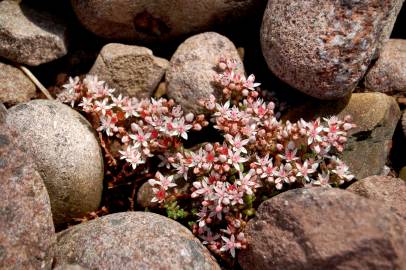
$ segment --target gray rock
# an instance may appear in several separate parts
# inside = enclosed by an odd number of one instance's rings
[[[58,240],[55,259],[57,265],[68,262],[77,263],[90,269],[173,269],[220,269],[208,251],[193,235],[189,230],[178,223],[165,217],[153,213],[141,212],[126,212],[108,215],[86,223],[74,226],[58,234]]]
[[[370,69],[365,77],[365,87],[374,91],[383,92],[406,92],[406,40],[390,39],[384,46],[378,59],[371,69]]]
[[[3,63],[0,62],[0,102],[2,102],[8,106],[12,106],[16,104],[28,101],[36,96],[36,87],[28,77],[20,70],[14,66]]]
[[[317,117],[325,117],[333,115],[343,118],[347,115],[351,115],[357,127],[349,132],[349,138],[342,157],[350,168],[351,172],[355,175],[358,180],[373,175],[380,175],[387,160],[391,145],[392,138],[397,124],[400,117],[400,109],[394,98],[381,93],[357,93],[352,95],[349,99],[331,102],[310,102],[300,106],[290,109],[288,113],[284,118],[293,121],[303,118],[307,120],[313,119]]]
[[[101,199],[103,175],[103,158],[98,142],[90,125],[83,116],[69,107],[56,101],[44,100],[34,100],[29,102],[16,105],[8,110],[7,123],[16,129],[20,136],[23,147],[27,153],[32,156],[44,181],[50,197],[54,222],[59,224],[97,209]]]
[[[117,43],[110,43],[103,47],[92,68],[90,73],[98,76],[102,80],[106,81],[109,86],[116,89],[115,93],[130,96],[134,96],[138,98],[148,98],[152,96],[159,83],[163,77],[167,68],[169,67],[169,63],[166,59],[155,57],[150,49],[143,47],[119,44]]]
[[[117,0],[113,1],[101,0],[71,0],[73,8],[80,22],[89,30],[98,35],[106,38],[119,39],[131,39],[146,42],[166,40],[192,33],[207,31],[213,27],[233,23],[253,15],[261,16],[265,0],[247,0],[243,1],[233,0],[221,0],[217,1],[207,0],[171,0],[173,1],[161,0],[150,1],[146,0],[140,1]]]
[[[67,51],[67,47],[65,39],[65,33],[66,27],[49,15],[31,9],[23,5],[19,5],[17,1],[5,0],[0,2],[0,37],[0,56],[15,62],[28,65],[35,66],[52,61],[66,55]]]
[[[0,123],[0,228],[0,269],[51,269],[56,239],[51,210],[50,201],[45,187],[40,175],[34,168],[34,164],[31,159],[27,157],[26,153],[20,150],[17,143],[22,140],[16,136],[16,133],[8,128],[4,123]]]
[[[381,204],[393,209],[402,215],[406,218],[406,183],[404,180],[387,176],[370,176],[354,183],[346,189],[359,195],[367,198],[381,203]]]
[[[379,203],[361,197],[348,191],[333,188],[291,189],[260,204],[256,217],[248,222],[245,232],[249,246],[239,254],[239,262],[243,269],[253,270],[258,269],[308,270],[327,269],[353,270],[360,269],[403,269],[406,264],[406,232],[405,219],[394,214]]]
[[[379,50],[389,37],[397,15],[400,10],[404,0],[389,0],[385,1],[377,0],[308,0],[304,1],[286,0],[269,0],[264,16],[261,32],[261,41],[263,54],[272,72],[282,80],[299,90],[316,98],[329,100],[342,98],[351,93],[365,73],[371,61],[379,54]]]
[[[216,69],[219,59],[222,56],[237,60],[239,70],[244,74],[244,67],[237,50],[233,43],[226,37],[214,32],[207,32],[196,35],[189,38],[180,45],[170,60],[171,65],[166,75],[167,89],[167,95],[181,105],[184,110],[188,112],[199,113],[203,113],[204,109],[199,103],[200,100],[208,99],[211,94],[218,96],[222,93],[218,86],[213,85],[214,75],[217,74]]]

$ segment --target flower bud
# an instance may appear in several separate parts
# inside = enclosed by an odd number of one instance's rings
[[[219,157],[219,161],[223,163],[225,163],[227,160],[227,156],[223,155],[220,155]]]
[[[205,145],[205,151],[210,152],[213,150],[213,145],[209,143]]]
[[[194,124],[193,127],[194,130],[199,131],[202,129],[201,125],[199,124]]]
[[[185,116],[185,120],[188,122],[192,122],[194,118],[194,114],[193,113],[189,113]]]
[[[220,62],[218,66],[220,70],[224,71],[227,67],[227,64],[224,62]]]

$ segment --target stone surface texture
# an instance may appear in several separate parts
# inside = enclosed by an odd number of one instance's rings
[[[0,56],[17,63],[35,66],[55,60],[67,54],[67,45],[65,33],[66,27],[60,22],[56,20],[48,14],[38,12],[15,1],[9,0],[0,1]]]
[[[377,61],[369,71],[365,77],[365,88],[380,92],[406,92],[406,40],[394,39],[390,39],[384,46]]]
[[[0,101],[8,106],[12,106],[18,103],[26,102],[33,98],[37,96],[36,90],[36,86],[32,82],[22,71],[15,67],[11,65],[4,63],[0,63]]]
[[[199,101],[208,99],[211,94],[219,96],[223,90],[213,83],[219,58],[223,56],[237,61],[238,68],[241,73],[244,73],[244,67],[237,50],[233,43],[226,37],[214,32],[208,32],[196,35],[189,38],[180,45],[170,60],[170,67],[166,74],[167,90],[168,97],[173,98],[186,112],[203,113],[204,109],[199,103]]]
[[[346,189],[359,195],[378,202],[388,207],[393,209],[402,215],[406,218],[406,182],[399,178],[395,178],[387,176],[371,176],[353,183]]]
[[[150,49],[143,47],[114,43],[110,43],[103,47],[89,74],[97,75],[100,79],[105,81],[112,88],[116,88],[115,95],[121,94],[139,98],[147,98],[151,97],[164,75],[166,70],[169,66],[169,61],[163,58],[155,57]]]
[[[380,49],[389,36],[404,0],[305,0],[301,1],[291,0],[270,0],[265,12],[261,32],[261,42],[263,54],[271,71],[282,80],[299,90],[311,96],[321,99],[330,100],[342,98],[352,92],[374,58],[378,56]]]
[[[116,39],[139,40],[145,42],[153,42],[166,40],[193,33],[207,31],[213,27],[240,21],[252,15],[261,16],[266,0],[215,0],[175,0],[171,1],[163,0],[157,0],[153,1],[145,0],[138,1],[122,0],[109,1],[107,0],[71,0],[73,8],[80,22],[89,30],[102,37]]]
[[[176,270],[187,269],[220,269],[208,251],[193,235],[189,230],[178,223],[165,217],[153,213],[141,212],[124,212],[105,216],[87,223],[74,226],[65,231],[59,232],[55,259],[57,264],[70,263],[77,263],[82,266],[91,269],[158,269],[172,269]]]
[[[263,202],[258,210],[256,218],[249,221],[245,232],[249,245],[247,250],[240,252],[239,261],[242,268],[251,270],[262,269],[300,270],[337,269],[343,270],[366,269],[404,269],[406,262],[406,232],[405,219],[394,214],[381,204],[361,197],[348,191],[332,188],[292,189]]]
[[[37,169],[44,181],[50,197],[54,222],[58,224],[68,221],[72,218],[81,216],[90,211],[95,211],[98,207],[101,199],[104,168],[101,150],[92,128],[85,118],[68,106],[56,101],[44,100],[31,100],[33,101],[16,105],[8,110],[7,123],[16,129],[23,147],[27,154],[31,155],[35,162]]]
[[[31,159],[27,157],[26,153],[19,148],[20,139],[13,130],[9,129],[6,124],[0,121],[0,232],[0,269],[51,269],[56,238],[52,217],[50,202],[45,186]]]

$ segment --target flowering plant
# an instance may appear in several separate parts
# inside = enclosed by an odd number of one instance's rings
[[[301,120],[295,123],[279,121],[274,113],[275,104],[261,99],[256,89],[259,85],[255,80],[254,74],[247,77],[237,71],[235,61],[221,57],[218,66],[218,74],[214,79],[218,86],[222,88],[223,95],[219,98],[212,96],[200,104],[207,109],[214,127],[223,137],[222,141],[211,143],[204,143],[192,149],[186,149],[182,141],[188,139],[188,131],[201,129],[209,124],[203,115],[184,114],[179,106],[175,106],[173,100],[159,99],[144,100],[112,95],[113,91],[95,77],[88,76],[81,82],[78,78],[72,79],[64,86],[65,90],[59,95],[59,99],[72,105],[76,105],[85,112],[95,116],[100,123],[98,130],[102,139],[114,139],[120,141],[120,150],[114,154],[104,142],[105,152],[111,166],[117,165],[117,155],[140,174],[156,174],[148,180],[154,195],[152,202],[158,204],[158,208],[165,209],[168,216],[188,223],[192,230],[215,255],[227,260],[226,254],[236,255],[236,250],[245,248],[247,244],[243,231],[246,223],[255,213],[255,207],[264,200],[285,189],[314,185],[339,185],[353,178],[345,164],[335,155],[342,151],[347,138],[347,131],[353,127],[350,117],[341,120],[334,116],[308,122]],[[154,156],[159,156],[161,163],[158,171],[147,162]]]

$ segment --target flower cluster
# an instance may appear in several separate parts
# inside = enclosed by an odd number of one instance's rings
[[[221,59],[218,68],[222,71],[215,79],[219,86],[223,88],[224,98],[220,104],[213,95],[202,103],[211,113],[214,128],[220,131],[224,138],[224,142],[206,143],[194,151],[185,150],[168,157],[166,165],[176,170],[177,174],[185,179],[191,179],[192,185],[189,191],[190,198],[196,202],[190,205],[196,207],[190,211],[195,212],[196,222],[193,226],[193,230],[208,246],[211,251],[221,256],[227,251],[234,257],[237,249],[245,248],[247,244],[244,236],[243,229],[247,221],[254,212],[253,204],[283,189],[312,185],[339,185],[353,178],[345,164],[334,154],[342,151],[346,141],[347,131],[353,127],[350,117],[340,120],[336,117],[324,118],[308,122],[301,120],[295,123],[278,121],[274,114],[275,104],[271,102],[264,102],[255,89],[259,84],[254,81],[255,77],[251,75],[247,78],[238,72],[234,61]],[[162,201],[167,203],[175,197],[169,196]]]
[[[114,158],[115,154],[110,152],[114,140],[119,142],[118,158],[130,166],[140,174],[148,175],[155,174],[154,178],[148,180],[153,196],[152,201],[157,207],[156,211],[166,210],[168,216],[188,224],[192,230],[213,253],[226,260],[228,254],[235,258],[237,250],[246,248],[247,244],[243,231],[247,222],[255,213],[255,208],[264,200],[286,189],[307,186],[337,186],[354,178],[343,162],[336,155],[343,151],[347,138],[347,131],[354,127],[349,116],[341,120],[334,116],[308,122],[301,120],[294,123],[281,121],[274,111],[276,105],[272,102],[265,102],[255,88],[261,84],[255,82],[254,75],[246,76],[237,69],[236,61],[220,58],[217,76],[213,79],[222,90],[223,95],[219,100],[212,96],[201,102],[210,114],[213,127],[222,135],[223,140],[211,143],[204,143],[187,150],[182,143],[188,138],[188,131],[194,130],[198,131],[209,124],[203,115],[184,114],[179,106],[175,106],[174,101],[163,99],[139,99],[113,95],[114,90],[107,87],[105,83],[92,76],[88,76],[82,81],[78,78],[70,79],[59,99],[79,108],[97,120],[97,129],[107,142],[106,156]],[[160,158],[159,170],[147,161],[155,156]],[[141,166],[145,170],[138,170]]]
[[[116,96],[113,94],[115,90],[108,87],[104,81],[98,80],[97,76],[93,76],[87,75],[82,82],[78,77],[70,78],[68,83],[63,86],[64,91],[58,95],[58,99],[73,106],[77,105],[81,110],[97,119],[98,124],[97,131],[101,132],[108,141],[117,140],[121,143],[120,149],[116,158],[124,160],[134,169],[144,164],[153,156],[178,150],[182,145],[181,138],[188,139],[188,131],[193,130],[199,130],[208,124],[202,115],[196,117],[191,113],[185,115],[180,107],[175,105],[173,100],[159,99],[145,99],[139,100],[134,97],[129,97],[120,95]],[[112,156],[112,164],[116,163],[114,156]]]

